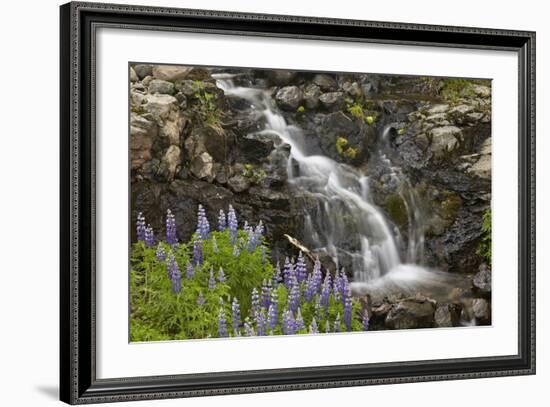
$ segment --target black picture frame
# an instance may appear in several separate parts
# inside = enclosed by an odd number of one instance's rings
[[[531,374],[535,374],[535,32],[520,31],[288,16],[235,13],[228,12],[73,2],[60,6],[60,155],[60,203],[60,399],[67,403],[76,404],[306,389]],[[95,139],[95,75],[94,37],[96,28],[101,26],[122,27],[134,30],[163,30],[328,40],[512,51],[517,52],[519,61],[519,169],[519,236],[518,290],[519,302],[519,352],[515,355],[360,365],[313,367],[219,373],[103,379],[96,379],[95,308]]]

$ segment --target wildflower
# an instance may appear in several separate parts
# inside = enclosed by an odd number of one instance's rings
[[[218,272],[218,281],[221,283],[225,283],[226,281],[226,280],[223,268],[221,266]]]
[[[176,231],[176,225],[175,218],[170,209],[167,210],[166,221],[166,242],[171,245],[174,245],[178,243]]]
[[[334,332],[341,332],[341,326],[340,315],[338,312],[336,319],[334,323]]]
[[[336,300],[340,300],[342,293],[342,287],[343,281],[341,277],[339,272],[336,272],[333,285],[333,293]]]
[[[321,312],[322,308],[321,303],[321,297],[317,295],[315,303],[314,314],[317,319],[321,320],[323,316]]]
[[[321,305],[325,308],[325,312],[328,311],[330,295],[331,291],[331,279],[330,274],[331,273],[327,272],[321,290]]]
[[[294,266],[293,262],[289,261],[288,256],[285,260],[283,272],[283,278],[285,286],[289,289],[291,288],[292,280],[295,274],[294,270]]]
[[[238,245],[236,243],[233,247],[233,257],[238,257],[240,254],[240,249]]]
[[[369,329],[369,318],[367,310],[365,310],[364,313],[362,321],[363,330],[366,331],[370,330]]]
[[[145,239],[145,231],[146,227],[145,218],[142,213],[143,212],[139,212],[137,216],[136,225],[137,240],[140,241],[144,241]]]
[[[295,321],[292,312],[289,310],[285,310],[283,313],[282,328],[283,334],[287,335],[291,335],[296,333]]]
[[[268,327],[272,330],[274,330],[277,325],[278,321],[278,319],[277,304],[272,302],[269,307],[268,309],[268,313],[267,317],[268,319],[267,324],[268,322]]]
[[[203,260],[202,241],[200,237],[195,237],[193,243],[193,261],[195,265],[201,265]]]
[[[194,274],[194,267],[191,261],[190,260],[187,264],[186,271],[186,278],[191,279],[193,278]]]
[[[346,295],[344,302],[344,324],[346,325],[347,331],[351,331],[352,313],[352,302],[351,295]]]
[[[315,294],[314,284],[313,282],[312,275],[308,275],[306,282],[306,287],[305,291],[304,296],[307,302],[311,302],[312,301]]]
[[[309,333],[314,334],[318,334],[319,332],[317,323],[315,317],[313,317],[311,323],[309,327]]]
[[[293,277],[293,278],[290,291],[288,297],[288,304],[289,308],[292,312],[296,312],[299,306],[300,302],[300,287],[296,277]]]
[[[150,247],[154,246],[155,242],[153,230],[151,226],[149,224],[145,229],[145,237],[144,235],[145,245],[149,247]]]
[[[314,266],[312,274],[312,290],[316,293],[318,292],[321,287],[322,281],[321,265],[319,260],[315,260]]]
[[[347,276],[344,271],[344,269],[342,269],[341,284],[341,290],[342,300],[344,303],[346,296],[351,295],[351,287],[348,280]]]
[[[256,333],[249,318],[247,317],[245,320],[243,325],[244,329],[244,335],[247,336],[255,336],[256,334]]]
[[[278,284],[282,281],[281,271],[279,262],[277,261],[274,274],[273,275],[273,287],[276,288],[277,288]]]
[[[226,216],[223,210],[224,209],[220,209],[218,219],[218,231],[222,232],[226,229],[227,225],[227,221]]]
[[[268,309],[270,304],[271,298],[271,280],[265,280],[264,278],[261,290],[261,299],[260,303],[263,308]]]
[[[227,226],[229,230],[231,241],[233,244],[236,242],[237,236],[237,232],[238,224],[236,215],[235,211],[232,206],[233,205],[229,205],[229,207],[227,217]]]
[[[198,207],[197,224],[197,232],[200,237],[204,240],[208,239],[210,231],[210,226],[208,221],[206,217],[206,214],[204,208],[200,203]]]
[[[302,282],[306,280],[307,276],[307,271],[306,267],[305,260],[301,251],[300,250],[299,254],[295,269],[295,273],[298,280],[298,282]]]
[[[162,245],[159,242],[156,252],[156,257],[158,262],[162,262],[165,261],[166,257],[166,253]]]
[[[255,320],[256,318],[257,334],[259,336],[265,336],[266,334],[267,321],[266,316],[265,309],[262,307],[259,312],[256,313],[256,315]]]
[[[210,269],[210,274],[208,282],[208,287],[210,290],[214,290],[216,287],[216,280],[214,276],[214,272],[212,266]]]
[[[300,308],[298,308],[295,321],[295,327],[296,331],[300,331],[304,329],[305,327],[304,321],[302,316],[301,313]]]
[[[255,288],[253,288],[251,296],[251,313],[253,317],[255,317],[260,308],[260,302],[258,290]]]
[[[218,254],[219,252],[219,250],[215,236],[213,236],[212,239],[212,249],[215,254]]]
[[[220,309],[218,319],[218,333],[219,337],[228,337],[227,324],[225,313],[223,307],[220,307]]]
[[[204,305],[206,301],[203,295],[202,291],[200,291],[197,300],[197,304],[200,306]]]
[[[237,298],[233,297],[232,308],[232,326],[234,331],[237,332],[239,331],[241,322],[240,317],[240,307]]]
[[[173,292],[178,294],[181,290],[181,273],[177,263],[172,253],[170,255],[168,262],[167,261],[169,279],[171,279]]]

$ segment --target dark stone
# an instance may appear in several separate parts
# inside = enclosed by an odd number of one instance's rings
[[[491,295],[491,270],[485,263],[481,263],[478,273],[473,277],[472,282],[472,288],[474,293],[479,295],[485,298],[489,298]]]
[[[434,327],[452,327],[460,325],[460,316],[462,308],[461,304],[439,304],[435,310],[434,319]]]
[[[422,296],[417,296],[417,297],[400,301],[396,304],[393,304],[385,319],[385,326],[390,329],[431,328],[434,323],[435,301]]]
[[[290,84],[294,80],[296,76],[296,71],[281,70],[269,69],[266,74],[269,82],[277,86],[286,86]]]
[[[301,90],[296,86],[287,86],[280,89],[276,94],[275,98],[279,106],[284,110],[295,111],[301,104],[303,100],[303,94]]]
[[[477,298],[472,301],[472,312],[477,324],[480,325],[491,325],[491,308],[489,302],[485,299]]]
[[[344,101],[344,94],[341,92],[328,92],[330,93],[325,93],[320,96],[319,100],[326,110],[330,111],[335,111],[342,110],[345,104]]]
[[[278,136],[264,133],[260,134],[256,133],[257,134],[249,134],[239,139],[239,155],[243,160],[245,162],[259,162],[266,158],[273,151],[275,143],[278,139]]]
[[[338,86],[336,81],[333,77],[326,74],[317,74],[313,79],[313,83],[321,88],[322,91],[328,92],[337,90]]]

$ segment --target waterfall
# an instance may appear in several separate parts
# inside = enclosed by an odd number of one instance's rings
[[[315,208],[305,211],[304,236],[308,239],[312,250],[325,253],[332,258],[337,267],[341,267],[343,257],[352,266],[354,283],[375,284],[394,273],[402,277],[403,271],[412,270],[417,274],[428,271],[408,263],[415,263],[422,256],[423,236],[417,226],[421,217],[417,207],[417,199],[399,168],[392,167],[391,161],[380,151],[380,162],[388,167],[395,182],[403,183],[400,193],[409,215],[408,247],[401,258],[399,247],[399,232],[393,229],[383,213],[373,202],[370,196],[368,177],[349,165],[337,162],[328,157],[310,152],[305,144],[303,135],[300,129],[287,123],[267,91],[260,89],[235,86],[232,80],[225,75],[217,77],[217,84],[226,95],[246,100],[257,113],[259,119],[265,121],[265,127],[258,132],[276,134],[282,142],[290,145],[290,157],[288,161],[288,181],[290,186],[312,196],[317,204]],[[408,281],[412,274],[403,278]]]

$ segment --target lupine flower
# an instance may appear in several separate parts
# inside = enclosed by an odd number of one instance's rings
[[[331,291],[331,279],[330,274],[331,273],[327,272],[321,290],[321,305],[325,308],[325,312],[328,311],[330,295]]]
[[[318,334],[319,332],[317,323],[315,317],[313,317],[311,323],[309,327],[309,333],[314,334]]]
[[[288,305],[291,311],[295,313],[298,308],[300,303],[300,286],[295,276],[293,278],[290,291],[288,295]]]
[[[286,310],[283,312],[282,329],[283,333],[286,335],[290,335],[295,334],[296,330],[295,322],[293,314],[290,310]]]
[[[216,287],[216,280],[214,276],[214,272],[212,266],[210,269],[210,274],[208,282],[208,287],[210,290],[214,290]]]
[[[140,241],[144,241],[145,239],[145,231],[146,227],[145,218],[142,213],[143,212],[139,212],[137,216],[136,224],[136,228],[137,240]]]
[[[306,267],[305,260],[301,251],[300,250],[299,254],[295,269],[296,278],[298,279],[298,282],[302,282],[306,280],[307,276],[307,271]]]
[[[285,286],[289,289],[291,288],[292,280],[295,275],[294,269],[294,265],[287,257],[285,260],[283,272],[283,277]]]
[[[245,220],[243,227],[243,229],[248,235],[252,229],[251,228],[249,225],[247,220]]]
[[[197,232],[202,239],[204,240],[208,239],[210,231],[210,226],[208,221],[206,217],[206,214],[204,208],[200,203],[198,207],[197,222]]]
[[[218,333],[219,337],[228,337],[227,324],[225,313],[223,307],[221,307],[219,312],[218,321]]]
[[[221,283],[225,283],[226,280],[223,268],[221,266],[218,272],[218,281]]]
[[[155,243],[154,234],[152,227],[149,225],[148,225],[145,230],[145,238],[144,238],[146,247],[147,246],[150,247],[154,246]]]
[[[237,233],[238,223],[235,211],[232,206],[233,205],[229,205],[229,207],[227,217],[227,226],[229,229],[231,240],[233,244],[236,242],[237,237]]]
[[[369,318],[367,310],[365,310],[364,313],[362,321],[363,330],[366,331],[370,330],[369,329]]]
[[[261,306],[265,308],[266,309],[268,309],[270,304],[271,298],[271,280],[265,280],[264,278],[261,290]]]
[[[247,336],[255,336],[256,334],[256,333],[249,318],[247,317],[245,320],[243,325],[244,329],[244,335]]]
[[[322,313],[321,297],[319,296],[317,296],[315,302],[314,314],[317,319],[321,320],[323,316]]]
[[[256,315],[255,320],[256,318],[257,334],[259,336],[264,336],[266,335],[267,321],[266,316],[265,309],[262,307],[259,312],[256,313]]]
[[[186,271],[186,278],[191,279],[193,278],[194,274],[194,267],[191,261],[190,260],[187,264]]]
[[[308,275],[306,282],[306,289],[304,295],[307,302],[311,302],[313,299],[316,292],[315,291],[313,282],[312,275]]]
[[[321,287],[322,281],[321,264],[319,260],[315,261],[312,275],[312,279],[313,289],[316,294],[317,293]]]
[[[227,225],[227,221],[226,216],[223,210],[224,209],[220,209],[218,219],[218,231],[222,232],[226,229]]]
[[[193,243],[193,261],[195,265],[201,265],[203,260],[202,241],[200,237],[195,237]]]
[[[346,296],[351,295],[351,287],[348,280],[347,276],[345,272],[343,268],[341,274],[342,274],[341,278],[342,284],[341,288],[342,296],[342,301],[345,301]]]
[[[336,273],[333,285],[333,294],[336,300],[340,300],[342,293],[342,287],[343,281],[341,277],[339,272],[336,272]]]
[[[200,306],[204,305],[206,301],[203,295],[202,291],[200,291],[197,300],[197,304]]]
[[[176,225],[175,218],[170,209],[167,210],[166,221],[166,242],[171,245],[174,245],[178,243],[176,231]]]
[[[340,314],[338,313],[335,320],[334,325],[334,332],[341,332],[341,325],[340,318]]]
[[[241,323],[240,316],[240,307],[237,298],[233,297],[232,308],[232,326],[234,331],[237,332],[239,331]]]
[[[274,274],[273,275],[273,287],[277,289],[278,285],[282,280],[282,278],[280,266],[279,262],[277,261]]]
[[[238,257],[240,254],[240,249],[238,244],[235,244],[233,247],[233,257]]]
[[[305,327],[304,321],[302,316],[301,313],[300,308],[298,308],[295,321],[295,327],[296,331],[300,331],[304,329]]]
[[[212,239],[212,249],[215,254],[218,254],[219,252],[219,250],[215,236],[213,236]]]
[[[156,252],[156,257],[158,262],[162,262],[165,261],[166,257],[166,253],[162,245],[159,242]]]
[[[253,288],[251,296],[251,313],[254,318],[259,311],[260,307],[260,300],[258,290],[255,288]]]
[[[344,302],[344,322],[348,331],[351,331],[352,313],[352,300],[350,295],[346,295]]]
[[[278,320],[278,314],[277,307],[276,303],[272,302],[269,307],[268,310],[268,316],[267,314],[268,322],[268,326],[272,331],[277,326]]]
[[[181,290],[181,273],[179,268],[177,262],[172,254],[171,254],[167,263],[168,267],[168,274],[171,280],[172,284],[172,288],[174,293],[179,293]]]

